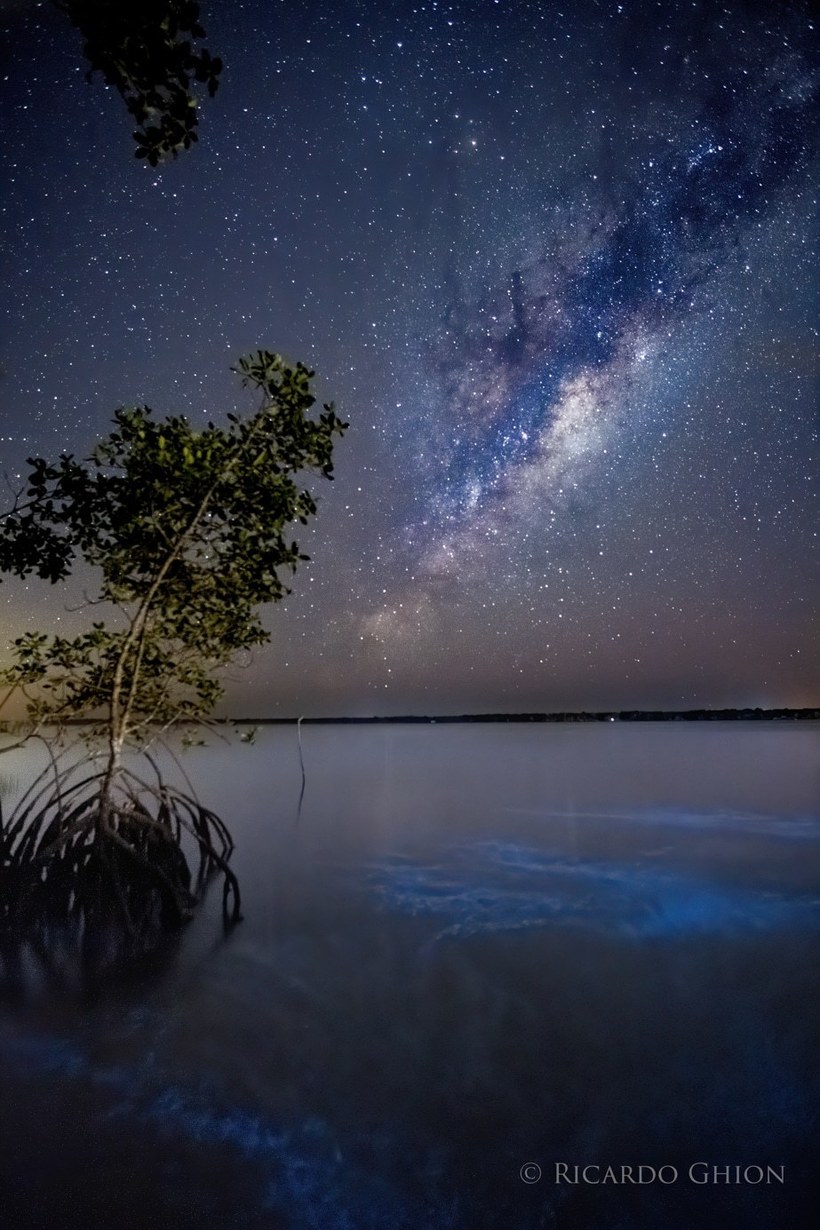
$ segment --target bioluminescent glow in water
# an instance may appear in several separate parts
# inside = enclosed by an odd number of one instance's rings
[[[455,1208],[453,1198],[431,1183],[426,1200],[414,1201],[392,1184],[384,1172],[402,1158],[402,1127],[386,1125],[371,1138],[343,1136],[316,1114],[291,1123],[274,1123],[269,1116],[244,1106],[232,1105],[203,1082],[187,1083],[149,1061],[130,1066],[98,1064],[77,1040],[41,1035],[35,1036],[0,1037],[0,1060],[25,1065],[30,1073],[96,1088],[112,1099],[103,1122],[121,1118],[165,1136],[220,1147],[257,1166],[262,1178],[259,1213],[286,1210],[287,1225],[295,1230],[382,1230],[388,1226],[401,1230],[446,1230],[456,1224],[446,1210]],[[367,1171],[354,1156],[369,1155],[387,1162],[386,1169]]]
[[[543,820],[611,821],[665,828],[695,831],[701,833],[734,834],[774,838],[780,841],[820,841],[820,818],[811,815],[786,817],[772,816],[762,813],[747,813],[732,811],[715,811],[707,812],[677,809],[660,809],[624,811],[596,811],[574,810],[569,814],[554,810],[512,807],[507,810],[514,815],[538,817]]]
[[[820,898],[737,888],[661,870],[653,866],[568,859],[565,855],[506,842],[486,842],[452,850],[449,863],[423,867],[402,859],[388,860],[371,873],[370,881],[386,908],[444,918],[448,923],[436,938],[536,927],[579,927],[601,929],[628,939],[669,939],[708,932],[738,932],[788,926],[820,926]]]

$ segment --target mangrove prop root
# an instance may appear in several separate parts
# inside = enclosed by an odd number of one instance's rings
[[[189,920],[214,874],[223,876],[223,916],[226,927],[241,920],[241,902],[238,881],[228,862],[234,845],[223,821],[191,796],[164,781],[157,765],[151,762],[155,780],[148,782],[123,765],[112,782],[107,782],[103,771],[82,774],[77,765],[61,767],[54,759],[7,816],[0,812],[0,932],[41,942],[44,933],[63,925],[86,945],[93,944],[93,932],[118,926],[136,947],[147,948],[160,934]],[[197,864],[192,874],[188,854],[192,854]]]

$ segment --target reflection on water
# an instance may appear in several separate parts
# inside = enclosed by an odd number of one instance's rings
[[[187,761],[205,798],[233,825],[247,920],[227,941],[220,940],[216,899],[151,976],[77,1001],[43,985],[0,1010],[0,1205],[9,1226],[320,1227],[324,1230],[517,1228],[799,1227],[810,1207],[820,1071],[817,1055],[820,818],[817,811],[816,732],[808,726],[304,728],[307,791],[298,815],[300,775],[294,731],[264,730],[256,746],[196,750]],[[670,1187],[555,1185],[555,1163],[678,1167],[680,1178]],[[685,1176],[691,1162],[720,1166],[786,1165],[784,1185],[692,1185]],[[518,1174],[527,1161],[543,1167],[539,1184],[524,1184]]]

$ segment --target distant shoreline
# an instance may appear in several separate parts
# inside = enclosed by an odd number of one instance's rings
[[[740,709],[695,709],[675,711],[666,710],[570,711],[543,713],[532,712],[443,715],[439,714],[421,715],[284,717],[244,717],[211,719],[218,724],[251,726],[294,725],[301,721],[303,725],[421,724],[514,723],[553,723],[711,721],[814,721],[820,719],[820,708],[780,708],[776,709],[744,708]],[[99,719],[71,719],[66,725],[95,725]],[[15,723],[0,722],[0,731]]]
[[[409,713],[379,717],[221,717],[214,720],[225,726],[292,726],[301,721],[302,726],[404,726],[409,723],[434,726],[470,722],[812,722],[820,719],[820,708],[685,708],[681,710],[648,710],[644,708],[625,708],[625,710],[607,710],[603,712],[505,713]],[[91,718],[82,718],[70,724],[82,727],[92,723]]]
[[[478,723],[567,723],[624,721],[628,722],[643,721],[800,721],[820,719],[820,708],[800,709],[747,709],[656,711],[633,710],[590,712],[522,713],[502,713],[443,715],[413,715],[346,717],[305,717],[301,719],[303,725],[314,724],[445,724]],[[295,724],[299,719],[291,717],[225,719],[241,725],[282,725]]]

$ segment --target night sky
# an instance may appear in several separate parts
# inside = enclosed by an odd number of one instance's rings
[[[818,602],[817,282],[812,263],[817,224],[817,35],[806,5],[711,0],[424,3],[202,2],[207,48],[226,62],[217,96],[202,103],[199,146],[155,170],[134,159],[130,120],[116,92],[86,79],[80,37],[48,3],[1,2],[0,152],[0,450],[12,482],[29,454],[86,453],[122,403],[219,422],[230,409],[252,409],[228,368],[241,354],[261,346],[307,362],[352,428],[337,446],[337,482],[313,485],[322,497],[314,529],[299,538],[313,560],[295,577],[292,597],[269,613],[272,641],[231,684],[229,711],[260,715],[819,705],[820,670],[812,626]],[[70,591],[6,581],[0,591],[2,641],[30,626],[78,631],[90,617],[72,610],[92,580],[79,576]]]

